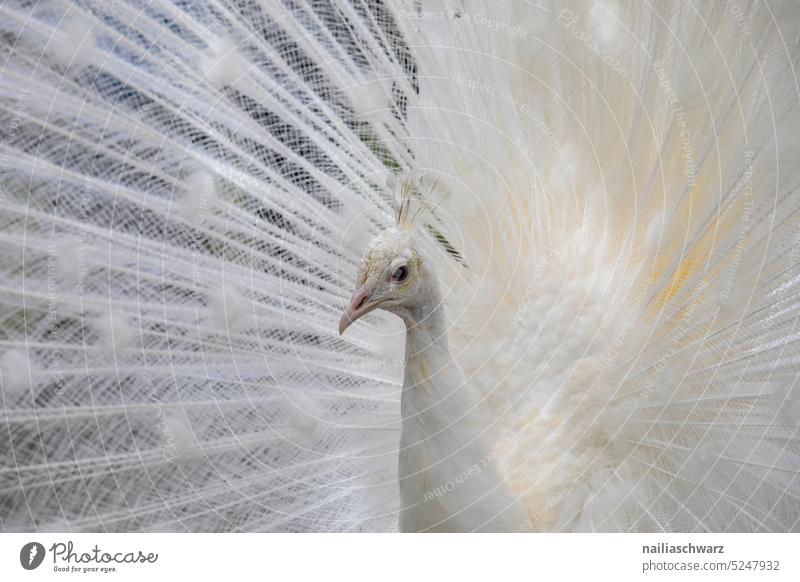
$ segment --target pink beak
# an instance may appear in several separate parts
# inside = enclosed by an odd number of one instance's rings
[[[367,288],[362,286],[354,292],[349,305],[345,310],[339,322],[339,332],[341,336],[349,326],[364,315],[372,311],[380,305],[385,300],[371,302]]]

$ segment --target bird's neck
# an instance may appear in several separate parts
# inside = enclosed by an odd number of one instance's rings
[[[400,531],[507,531],[516,529],[527,516],[516,497],[503,482],[493,462],[486,462],[492,456],[483,436],[484,425],[479,419],[469,385],[449,352],[444,314],[435,278],[429,273],[429,288],[422,294],[425,298],[402,315],[407,327],[404,383],[401,398],[402,430],[399,466],[401,507]]]
[[[443,420],[451,412],[436,404],[441,400],[447,398],[448,392],[457,389],[452,382],[460,382],[461,376],[450,354],[441,307],[437,307],[429,318],[415,325],[407,326],[405,346],[405,366],[404,385],[401,397],[401,404],[403,419],[416,414],[436,415]]]
[[[406,326],[404,387],[401,397],[402,417],[406,419],[419,415],[435,418],[440,422],[448,422],[453,414],[465,414],[466,410],[457,410],[450,393],[463,387],[463,381],[460,370],[451,356],[449,349],[444,312],[435,276],[429,271],[424,271],[423,276],[427,283],[412,306],[401,314]],[[451,400],[448,407],[441,404],[447,400]]]

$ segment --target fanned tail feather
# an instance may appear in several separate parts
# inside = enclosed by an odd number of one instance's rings
[[[790,3],[710,3],[397,2],[247,3],[113,2],[113,9],[82,1],[0,4],[0,125],[5,129],[0,147],[0,398],[0,526],[6,530],[364,531],[396,529],[402,329],[389,315],[370,314],[346,340],[335,329],[366,239],[396,218],[395,185],[413,178],[423,254],[435,264],[447,309],[453,354],[482,395],[482,412],[504,475],[529,508],[532,530],[797,531],[800,527],[800,351],[800,211],[797,7]]]
[[[724,2],[697,8],[687,3],[651,6],[634,3],[542,3],[498,9],[478,3],[445,2],[442,17],[409,22],[405,34],[419,47],[421,88],[418,108],[411,108],[410,131],[431,175],[442,176],[460,196],[446,211],[458,217],[446,238],[461,241],[468,271],[447,282],[458,358],[483,391],[486,410],[499,443],[510,443],[501,454],[506,474],[533,516],[532,529],[686,531],[794,531],[800,527],[800,459],[797,372],[800,179],[793,161],[798,157],[798,49],[786,35],[798,21],[796,6],[753,3],[741,6],[745,24]],[[501,23],[517,23],[526,34],[516,35]],[[474,50],[474,38],[484,39],[480,50]]]

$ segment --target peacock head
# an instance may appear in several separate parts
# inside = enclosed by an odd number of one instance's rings
[[[356,283],[356,288],[349,305],[344,311],[339,324],[340,335],[354,322],[363,316],[378,308],[397,314],[406,321],[413,320],[419,303],[426,297],[426,279],[423,269],[423,263],[415,248],[412,231],[401,226],[387,229],[373,238],[368,245],[363,257]]]

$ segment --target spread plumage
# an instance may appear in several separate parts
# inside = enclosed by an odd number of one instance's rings
[[[120,0],[110,5],[79,1],[0,4],[0,126],[4,128],[0,161],[0,397],[0,527],[5,530],[107,531],[796,531],[800,526],[800,393],[797,385],[800,260],[798,9],[792,2],[693,3],[480,1],[255,3]]]

